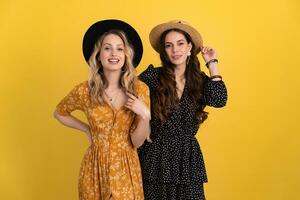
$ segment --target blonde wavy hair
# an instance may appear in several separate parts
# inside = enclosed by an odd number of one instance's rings
[[[132,61],[134,54],[133,48],[130,45],[125,35],[125,33],[119,30],[111,30],[101,35],[102,36],[95,42],[94,50],[89,59],[88,63],[90,67],[90,75],[88,83],[90,91],[91,98],[93,102],[97,102],[103,105],[104,101],[104,91],[108,86],[108,82],[103,72],[103,67],[100,60],[100,53],[103,41],[106,36],[112,34],[119,36],[122,40],[124,44],[125,61],[124,65],[122,69],[120,80],[120,84],[124,92],[128,92],[132,94],[137,95],[134,89],[136,84],[137,78],[135,74],[135,69],[133,66]]]

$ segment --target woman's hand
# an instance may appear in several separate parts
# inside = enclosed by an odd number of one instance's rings
[[[216,50],[210,47],[204,47],[201,52],[203,58],[205,62],[207,62],[213,59],[216,59],[217,57]]]
[[[70,127],[79,130],[83,132],[87,135],[88,139],[90,141],[90,145],[92,141],[92,136],[90,130],[90,125],[84,122],[83,122],[75,117],[71,115],[66,116],[62,115],[61,116],[57,110],[54,111],[54,116],[59,122],[68,127]]]
[[[148,108],[145,104],[145,103],[140,100],[140,99],[129,93],[126,93],[128,97],[127,101],[125,105],[125,107],[131,110],[135,113],[140,117],[143,119],[148,119],[152,118],[149,116],[151,116],[150,112]]]

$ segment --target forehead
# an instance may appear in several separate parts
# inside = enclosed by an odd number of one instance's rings
[[[186,41],[186,40],[185,36],[181,33],[176,31],[171,31],[168,33],[167,34],[165,38],[165,42],[175,42],[179,40],[183,40]]]
[[[103,42],[101,43],[105,44],[107,43],[110,44],[124,44],[124,43],[121,37],[115,34],[111,33],[107,35],[103,38]]]

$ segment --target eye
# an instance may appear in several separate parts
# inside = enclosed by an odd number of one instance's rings
[[[124,51],[124,48],[118,48],[118,51]]]
[[[108,47],[104,47],[104,50],[110,50],[110,48]]]
[[[170,48],[172,46],[170,44],[166,44],[165,47],[166,48]]]
[[[179,45],[180,46],[184,45],[184,43],[182,42],[180,42]]]

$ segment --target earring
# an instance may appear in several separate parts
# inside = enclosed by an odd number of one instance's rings
[[[187,64],[189,64],[191,54],[190,50],[187,54],[188,58],[187,56]]]

